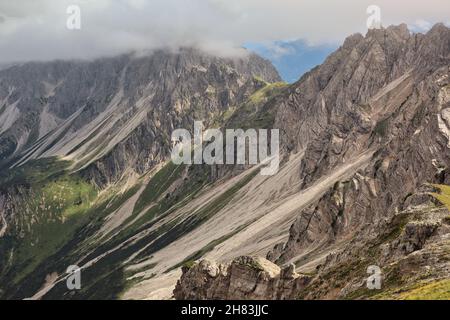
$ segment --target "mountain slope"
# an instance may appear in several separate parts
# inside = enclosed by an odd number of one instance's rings
[[[337,171],[358,159],[365,152],[370,152],[368,159],[343,177],[336,180],[334,185],[304,208],[298,208],[296,221],[291,225],[287,241],[281,240],[267,255],[268,259],[284,266],[294,263],[300,272],[314,275],[305,281],[280,282],[289,293],[285,298],[361,298],[373,293],[365,290],[366,269],[371,265],[379,265],[387,274],[386,292],[419,286],[419,281],[433,281],[448,278],[448,229],[445,225],[447,210],[443,208],[439,215],[431,214],[438,203],[433,203],[423,190],[425,182],[450,184],[449,167],[449,128],[447,118],[449,103],[450,30],[442,25],[437,25],[425,35],[409,33],[405,25],[368,32],[367,36],[353,35],[319,67],[313,70],[292,86],[279,107],[275,124],[283,133],[285,152],[298,152],[303,154],[297,179],[300,190],[312,190],[319,181],[330,177]],[[220,293],[208,290],[215,287],[214,277],[202,284],[195,281],[208,270],[201,265],[190,271],[186,269],[174,294],[179,298],[206,298],[201,294],[220,299]],[[265,270],[255,272],[253,280],[241,279],[249,270],[244,269],[224,290],[231,290],[228,297],[238,299],[252,294],[251,290],[259,285],[256,279],[264,278]],[[233,293],[234,287],[240,281],[247,281],[246,291]],[[394,276],[400,270],[388,265],[398,263],[404,273],[400,280]],[[417,255],[427,256],[425,266],[414,262]],[[268,298],[280,291],[272,287],[266,293]],[[275,279],[260,286],[271,286],[279,282]],[[394,249],[403,245],[410,246],[408,250]],[[398,215],[408,217],[399,224]],[[435,267],[426,267],[432,260]],[[198,296],[192,296],[192,292],[199,292]]]

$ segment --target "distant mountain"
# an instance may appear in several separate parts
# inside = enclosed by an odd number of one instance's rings
[[[75,160],[80,168],[86,167],[107,155],[112,158],[120,152],[121,161],[131,161],[139,171],[148,169],[169,152],[168,147],[160,149],[161,138],[175,128],[185,127],[195,119],[205,119],[243,101],[261,84],[254,77],[271,82],[280,80],[278,73],[270,62],[254,54],[238,59],[223,59],[210,56],[193,49],[184,49],[177,53],[158,51],[149,56],[135,57],[130,55],[86,61],[33,62],[12,66],[0,72],[0,165],[19,165],[33,159],[57,156],[63,156]],[[135,132],[149,135],[144,143],[149,143],[148,147],[136,146],[143,152],[142,157],[124,157],[132,147],[128,144],[136,142]],[[120,170],[114,173],[109,172],[108,177],[123,174]],[[159,132],[158,127],[166,133]]]
[[[326,44],[322,45],[310,45],[302,40],[298,40],[294,41],[276,41],[268,44],[266,43],[248,43],[244,46],[270,61],[277,69],[284,81],[292,83],[300,79],[301,76],[316,66],[322,64],[326,57],[337,48],[337,45]]]
[[[128,263],[123,258],[129,259],[129,266],[141,260],[132,258],[141,250],[155,252],[207,221],[214,212],[210,207],[205,213],[176,218],[168,213],[192,198],[220,175],[207,166],[176,166],[170,162],[171,132],[179,128],[192,129],[194,120],[201,120],[207,127],[217,121],[220,125],[236,109],[250,100],[256,104],[265,101],[266,87],[272,91],[269,84],[282,80],[270,62],[252,53],[233,58],[216,57],[196,49],[185,48],[176,52],[161,50],[145,56],[126,55],[89,61],[67,61],[33,62],[12,66],[0,72],[0,298],[40,297],[45,294],[39,291],[48,275],[56,274],[64,277],[65,270],[69,264],[91,265],[83,280],[86,285],[80,292],[67,292],[63,279],[53,278],[47,296],[63,298],[117,298],[128,278],[122,272]],[[254,105],[250,104],[246,111],[252,113],[256,122],[264,120],[262,113],[253,113]],[[169,262],[162,273],[181,261]],[[117,252],[104,261],[100,256],[109,253]],[[101,263],[89,264],[92,257]],[[181,253],[173,258],[184,260]]]

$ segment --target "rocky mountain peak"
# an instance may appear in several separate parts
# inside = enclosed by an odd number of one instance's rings
[[[387,38],[391,37],[396,39],[397,40],[401,40],[405,41],[409,39],[411,37],[411,33],[408,28],[407,24],[402,24],[398,25],[392,25],[386,28],[382,27],[380,28],[376,28],[368,30],[366,37],[378,39],[376,40],[380,41],[387,40],[386,37]]]
[[[355,34],[348,36],[344,41],[342,48],[347,49],[352,49],[357,46],[357,45],[360,41],[364,40],[364,36],[360,33],[355,33]]]

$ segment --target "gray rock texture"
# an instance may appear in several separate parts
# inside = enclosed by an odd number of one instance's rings
[[[263,258],[256,258],[247,256],[243,256],[235,259],[228,265],[217,264],[208,260],[204,260],[192,266],[183,268],[183,274],[178,282],[174,292],[175,299],[196,300],[220,299],[233,300],[288,299],[294,299],[297,291],[305,287],[311,279],[307,276],[302,275],[295,273],[295,266],[289,266],[283,269]]]

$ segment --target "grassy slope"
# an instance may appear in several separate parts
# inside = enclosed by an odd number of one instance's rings
[[[442,279],[444,280],[429,281],[425,281],[417,283],[416,284],[394,290],[387,291],[380,294],[374,296],[373,299],[390,300],[450,300],[450,279]]]
[[[133,275],[124,271],[126,266],[122,263],[133,254],[145,247],[147,248],[128,263],[131,264],[150,259],[153,253],[173,242],[194,229],[198,227],[209,219],[228,203],[232,200],[237,191],[250,181],[254,175],[250,174],[235,186],[226,192],[215,201],[190,218],[184,220],[180,219],[176,219],[163,224],[147,234],[141,239],[119,249],[113,252],[83,272],[84,281],[89,284],[80,291],[75,293],[68,293],[64,285],[59,285],[47,295],[47,298],[95,298],[99,299],[112,298],[120,298],[121,294],[131,283],[126,279]],[[111,241],[100,246],[81,263],[83,263],[109,250],[143,230],[147,230],[158,222],[163,218],[172,212],[173,208],[178,206],[192,192],[190,182],[178,189],[183,193],[178,195],[179,201],[174,203],[167,211],[158,211],[156,217],[152,220],[147,220],[134,228],[126,229]],[[150,266],[146,269],[150,270],[154,266]]]
[[[308,296],[308,292],[315,292],[319,295],[315,298],[321,298],[329,293],[331,288],[338,290],[342,289],[357,279],[364,283],[368,276],[366,268],[370,265],[379,265],[379,261],[383,261],[383,247],[401,237],[405,229],[406,224],[410,221],[420,221],[433,212],[442,208],[431,206],[427,209],[422,209],[416,212],[403,212],[397,215],[385,230],[380,230],[380,235],[355,251],[345,262],[335,265],[317,278],[300,294],[299,299],[314,298],[313,296]],[[370,290],[364,285],[357,289],[348,293],[344,298],[349,300],[360,299],[383,299],[392,300],[397,299],[401,300],[408,299],[448,299],[450,295],[450,280],[435,279],[432,274],[424,274],[422,278],[414,280],[414,270],[421,270],[423,261],[414,258],[414,253],[383,267],[383,281],[381,290]],[[438,261],[447,261],[450,248],[450,243],[444,244],[437,250],[431,252]],[[404,268],[405,262],[409,267],[409,274]]]
[[[36,268],[42,262],[58,250],[71,239],[77,227],[85,223],[86,219],[86,213],[97,196],[97,192],[94,187],[76,175],[70,175],[65,170],[69,164],[55,159],[46,159],[32,162],[24,167],[3,173],[1,180],[2,191],[13,190],[21,190],[20,194],[14,202],[16,215],[15,228],[20,232],[18,236],[9,236],[9,246],[2,246],[1,256],[8,256],[8,264],[1,264],[0,275],[14,284],[19,282]]]

